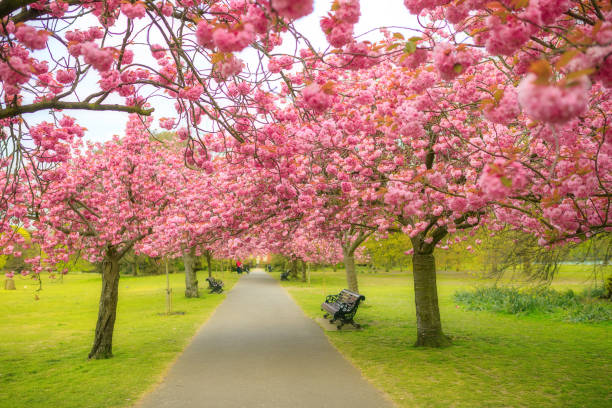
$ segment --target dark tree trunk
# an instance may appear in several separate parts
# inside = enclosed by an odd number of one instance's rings
[[[348,249],[343,248],[343,262],[345,267],[348,289],[354,292],[359,293],[357,276],[356,273],[355,266],[354,251],[351,251]]]
[[[212,277],[212,267],[211,263],[212,257],[210,251],[207,250],[205,254],[206,258],[208,273],[208,277]]]
[[[195,252],[194,248],[190,248],[188,251],[184,251],[183,256],[183,260],[185,271],[185,296],[188,298],[192,298],[199,297],[198,284],[195,268],[195,260],[194,258]]]
[[[413,264],[414,286],[417,323],[417,340],[415,346],[430,347],[441,347],[450,345],[451,341],[442,331],[437,292],[436,276],[435,259],[433,254],[423,254],[415,253],[412,258]]]
[[[306,282],[306,263],[302,260],[301,259],[301,264],[302,278],[302,282]]]
[[[106,253],[106,258],[103,262],[102,273],[102,287],[99,306],[99,310],[93,346],[88,356],[89,359],[106,359],[112,357],[112,342],[118,298],[119,266],[119,258],[113,250]]]
[[[290,276],[292,279],[296,279],[298,275],[297,259],[293,259],[291,260],[290,269]]]

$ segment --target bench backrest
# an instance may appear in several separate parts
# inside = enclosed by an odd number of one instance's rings
[[[343,289],[339,294],[337,302],[346,304],[351,305],[357,304],[360,300],[365,300],[365,296],[359,294],[351,291],[347,289]]]

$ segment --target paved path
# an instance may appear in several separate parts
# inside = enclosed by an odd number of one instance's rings
[[[319,326],[304,314],[276,281],[263,271],[255,270],[240,280],[170,370],[164,382],[136,406],[144,408],[258,408],[314,408],[333,407],[386,408],[392,406],[377,390],[360,376],[359,372],[331,346]]]

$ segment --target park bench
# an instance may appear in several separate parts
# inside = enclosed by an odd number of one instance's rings
[[[281,273],[280,280],[283,281],[288,281],[289,279],[290,271],[288,270],[286,271]]]
[[[209,287],[209,293],[222,293],[223,291],[223,285],[224,285],[222,281],[214,278],[213,277],[209,277],[205,279],[208,281]]]
[[[344,288],[339,294],[327,296],[325,302],[321,304],[321,308],[325,313],[324,318],[331,318],[329,323],[335,323],[339,321],[338,328],[339,330],[345,324],[351,323],[355,328],[360,328],[360,325],[356,324],[353,319],[358,308],[360,301],[365,300],[365,296],[359,294]]]

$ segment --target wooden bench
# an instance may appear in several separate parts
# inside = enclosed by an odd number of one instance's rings
[[[321,308],[325,313],[324,318],[330,318],[330,323],[334,323],[339,322],[338,329],[341,329],[342,325],[350,323],[355,327],[360,329],[360,325],[356,324],[353,319],[358,308],[360,301],[365,300],[365,296],[359,294],[344,288],[338,295],[328,295],[325,302],[321,304]]]
[[[221,280],[216,279],[212,277],[209,277],[205,279],[208,281],[209,287],[209,293],[222,293],[224,284]]]
[[[290,271],[288,270],[286,271],[281,273],[280,278],[281,281],[288,281],[289,279]]]

